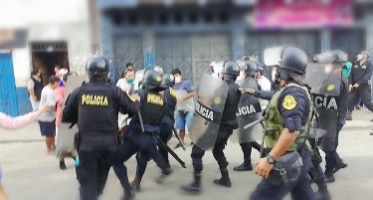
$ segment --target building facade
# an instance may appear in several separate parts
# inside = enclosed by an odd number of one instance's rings
[[[362,50],[373,51],[373,28],[369,25],[373,19],[371,2],[353,2],[354,22],[349,26],[335,28],[313,27],[314,28],[266,29],[256,30],[250,20],[254,13],[255,1],[226,1],[222,0],[198,1],[170,1],[155,0],[151,1],[141,0],[126,1],[112,0],[98,0],[94,3],[98,11],[97,16],[101,25],[98,29],[101,35],[94,46],[98,47],[102,53],[110,59],[112,70],[116,72],[112,74],[112,79],[116,81],[126,62],[133,62],[138,68],[157,65],[164,67],[166,72],[174,68],[181,68],[186,77],[197,84],[203,72],[207,71],[211,62],[225,59],[237,60],[246,55],[254,55],[262,62],[261,54],[266,47],[277,45],[295,45],[305,50],[310,58],[313,54],[332,49],[341,49],[347,52],[351,58]]]

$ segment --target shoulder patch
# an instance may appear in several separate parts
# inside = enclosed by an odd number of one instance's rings
[[[363,64],[362,69],[366,69],[366,65],[364,65]]]
[[[327,91],[333,91],[335,87],[335,85],[333,84],[329,84],[327,87]]]
[[[284,98],[283,103],[282,101],[282,106],[287,110],[293,110],[297,105],[297,103],[293,95],[286,95]]]
[[[171,96],[174,97],[176,97],[176,93],[174,89],[170,87],[169,86],[169,91]]]

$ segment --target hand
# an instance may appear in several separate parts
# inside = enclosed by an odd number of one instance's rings
[[[356,82],[353,86],[353,88],[358,88],[359,86],[358,82],[357,84]]]
[[[256,90],[252,88],[240,88],[241,91],[249,94],[255,94],[256,92]]]
[[[177,98],[177,103],[181,103],[185,101],[184,100],[183,98]]]
[[[262,177],[266,179],[267,177],[268,179],[269,174],[273,167],[273,165],[268,162],[266,157],[262,158],[261,158],[258,163],[256,167],[256,174],[257,174]]]
[[[350,93],[352,90],[352,85],[350,83],[348,90]]]
[[[39,102],[38,101],[36,96],[32,96],[32,98],[35,102]]]
[[[39,116],[40,115],[45,112],[48,107],[48,104],[46,103],[40,107],[38,111]]]
[[[137,93],[135,93],[130,96],[130,97],[136,101],[140,102],[141,98],[140,97]]]

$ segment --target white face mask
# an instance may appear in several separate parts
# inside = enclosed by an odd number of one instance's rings
[[[183,79],[179,76],[177,77],[175,77],[175,83],[177,83],[177,84],[181,82],[182,80]]]

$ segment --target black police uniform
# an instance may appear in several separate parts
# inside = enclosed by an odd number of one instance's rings
[[[373,67],[371,62],[367,60],[367,61],[361,65],[359,61],[355,62],[355,64],[352,69],[351,73],[348,79],[348,83],[351,85],[358,83],[360,87],[354,88],[353,88],[349,95],[349,102],[348,109],[349,115],[351,115],[357,100],[360,95],[362,101],[367,108],[371,111],[373,112],[373,104],[371,101],[371,88],[369,84],[369,81],[371,78],[373,70]],[[351,116],[348,117],[351,118]]]
[[[134,116],[131,121],[128,128],[124,134],[123,141],[119,149],[117,160],[114,166],[114,170],[121,183],[124,190],[127,196],[131,196],[132,191],[128,181],[127,170],[123,162],[127,161],[130,157],[136,153],[140,153],[144,157],[143,162],[147,162],[150,158],[153,159],[162,170],[162,175],[167,175],[170,173],[170,169],[164,161],[156,146],[160,130],[160,123],[166,114],[165,103],[158,91],[140,90],[138,92],[141,98],[141,107],[140,111],[144,127],[144,131],[142,133],[139,115]],[[142,163],[143,167],[147,163]],[[146,170],[144,168],[139,170]]]
[[[159,138],[163,143],[167,145],[167,143],[171,138],[173,129],[174,121],[174,113],[176,106],[176,102],[177,102],[176,98],[175,93],[172,88],[167,88],[163,93],[163,98],[167,108],[166,113],[160,124],[160,129]],[[151,159],[149,155],[145,155],[141,152],[136,154],[137,165],[136,176],[132,184],[131,183],[132,188],[136,190],[136,191],[140,191],[140,183],[147,166],[147,162]],[[170,168],[170,165],[168,157],[168,153],[167,148],[159,144],[158,147],[159,151],[168,168]]]
[[[228,95],[225,106],[222,116],[221,123],[215,145],[212,152],[214,157],[217,161],[219,165],[220,170],[224,173],[228,173],[227,169],[228,163],[225,156],[223,151],[226,145],[228,140],[232,133],[234,129],[238,128],[238,124],[236,116],[236,112],[241,94],[238,85],[232,80],[227,81],[229,88]],[[202,149],[195,145],[194,144],[192,151],[191,158],[192,156],[194,171],[199,174],[203,169],[202,158],[206,151]]]
[[[63,112],[63,122],[77,123],[79,128],[78,145],[78,152],[80,160],[80,164],[77,168],[77,177],[80,182],[81,200],[96,200],[103,191],[110,168],[114,162],[118,145],[118,127],[117,120],[120,109],[123,114],[132,114],[138,112],[139,108],[139,104],[133,101],[124,93],[118,88],[109,83],[92,81],[73,91],[66,102],[66,106]]]
[[[240,145],[243,152],[244,158],[244,163],[241,165],[237,167],[234,167],[234,170],[237,171],[248,171],[252,170],[251,158],[252,148],[253,148],[260,152],[260,148],[261,148],[260,144],[255,141],[253,142],[241,142]],[[249,88],[254,89],[257,91],[260,91],[260,86],[254,78],[255,77],[246,77],[240,85],[242,88],[246,88],[247,87],[245,83],[255,82],[255,84],[254,86],[250,84],[248,86]]]

